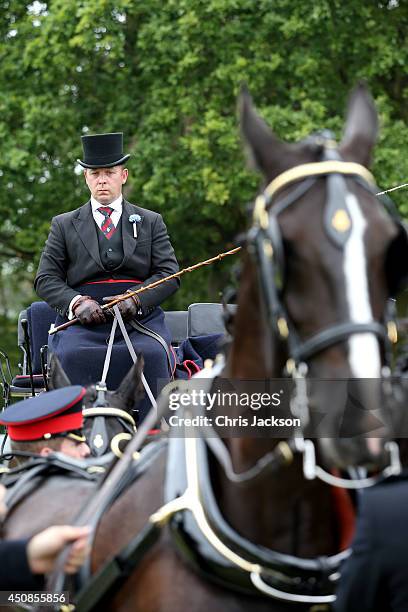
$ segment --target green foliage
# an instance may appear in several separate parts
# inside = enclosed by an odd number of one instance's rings
[[[254,195],[259,178],[245,168],[237,121],[236,102],[241,83],[246,81],[261,112],[279,136],[291,142],[325,126],[340,135],[347,93],[357,80],[365,77],[378,104],[382,128],[373,166],[380,186],[387,187],[408,181],[408,163],[406,131],[408,87],[406,72],[408,49],[404,41],[408,23],[408,3],[398,2],[361,3],[354,0],[320,0],[312,3],[305,0],[149,0],[141,3],[130,0],[52,0],[37,2],[0,0],[0,131],[2,150],[0,169],[0,216],[7,220],[0,237],[0,261],[16,284],[20,275],[33,275],[53,215],[75,208],[88,199],[82,177],[75,173],[75,159],[81,155],[80,134],[124,130],[126,149],[132,152],[126,198],[163,213],[182,267],[230,247],[234,237],[246,224],[246,204]],[[184,278],[183,288],[168,306],[180,307],[194,300],[218,299],[218,292],[226,282],[230,262]],[[401,191],[394,196],[403,214],[408,215],[408,200]]]

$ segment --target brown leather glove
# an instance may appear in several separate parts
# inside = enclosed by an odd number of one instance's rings
[[[95,325],[107,322],[106,321],[105,315],[97,301],[93,300],[90,296],[81,296],[75,303],[72,309],[74,314],[79,320],[81,324],[86,325]]]
[[[118,303],[117,305],[124,321],[127,321],[136,318],[140,316],[141,304],[139,299],[137,295],[128,298]],[[109,302],[114,300],[120,297],[122,297],[127,294],[120,295],[103,297],[103,302]],[[112,313],[114,311],[110,309]]]

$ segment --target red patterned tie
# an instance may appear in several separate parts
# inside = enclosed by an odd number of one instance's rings
[[[112,237],[116,230],[116,228],[111,219],[111,215],[113,211],[113,208],[106,206],[102,206],[97,209],[105,218],[100,228],[105,236],[108,240]]]

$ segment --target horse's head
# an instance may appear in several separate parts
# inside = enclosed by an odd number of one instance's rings
[[[357,384],[353,389],[364,409],[351,415],[353,431],[374,431],[379,423],[372,416],[382,410],[381,379],[388,352],[387,323],[387,302],[407,279],[408,242],[406,231],[396,218],[392,217],[375,195],[377,190],[368,169],[377,132],[377,116],[372,99],[363,85],[359,85],[351,95],[342,142],[337,146],[330,133],[317,134],[297,144],[288,144],[280,141],[257,114],[247,93],[242,94],[241,119],[243,132],[256,164],[263,174],[267,185],[254,204],[254,224],[248,235],[248,247],[253,256],[247,265],[256,264],[258,269],[259,303],[269,333],[263,341],[265,361],[269,368],[269,376],[280,376],[284,365],[293,370],[306,363],[308,375],[314,379],[371,379]],[[330,384],[315,384],[310,404],[325,413],[325,454],[338,465],[369,464],[374,458],[379,462],[384,458],[383,445],[378,439],[339,438],[339,420],[344,411],[344,393],[333,393]],[[350,424],[347,419],[341,423],[347,429]],[[381,436],[385,432],[378,430],[372,434]]]
[[[123,444],[129,440],[136,430],[134,416],[138,401],[141,399],[143,387],[142,382],[143,358],[138,355],[138,360],[131,368],[121,383],[118,389],[114,391],[109,391],[104,383],[97,383],[87,386],[84,398],[84,431],[93,455],[99,456],[111,450],[120,454]],[[56,355],[51,354],[49,361],[49,386],[50,390],[70,385],[71,383]]]

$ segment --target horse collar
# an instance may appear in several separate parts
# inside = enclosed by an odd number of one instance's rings
[[[342,561],[350,554],[348,550],[334,556],[316,560],[304,559],[275,552],[250,542],[233,530],[224,519],[217,505],[209,476],[208,453],[205,441],[201,438],[181,438],[171,437],[169,441],[168,470],[165,492],[167,503],[149,518],[152,523],[158,526],[169,524],[175,540],[192,565],[207,577],[222,583],[225,587],[259,596],[267,596],[284,601],[314,604],[325,604],[335,601],[334,589],[339,576],[338,570]],[[176,465],[178,477],[174,479]]]

